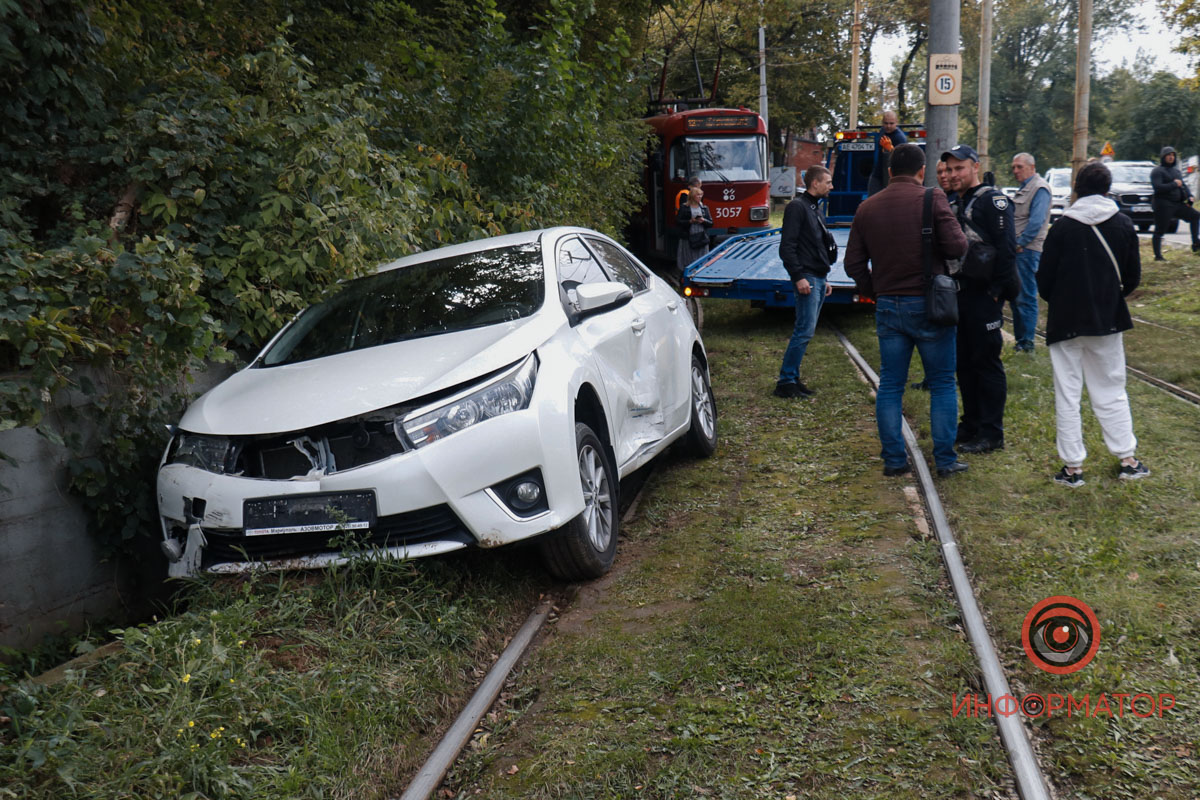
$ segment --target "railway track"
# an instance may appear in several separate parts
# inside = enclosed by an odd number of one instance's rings
[[[537,636],[557,606],[564,603],[568,592],[561,597],[540,599],[517,632],[486,674],[476,690],[450,726],[398,800],[425,800],[432,796],[471,739],[483,717],[496,701],[514,667],[533,650]],[[652,462],[622,480],[620,508],[622,523],[631,517],[636,511],[644,489],[653,470]]]
[[[1126,364],[1126,371],[1135,378],[1195,407],[1200,407],[1200,394],[1196,393],[1157,377],[1139,368]],[[1141,320],[1135,317],[1135,321],[1179,333],[1174,329]],[[1044,341],[1046,336],[1043,330],[1038,329],[1034,332],[1038,338]],[[1011,317],[1005,316],[1005,320],[1012,323]]]
[[[903,432],[907,450],[928,512],[928,517],[939,544],[940,550],[964,623],[964,627],[981,671],[987,691],[993,698],[1012,694],[979,607],[956,541],[915,434],[906,420],[902,418]],[[994,719],[1014,773],[1014,777],[1021,800],[1050,800],[1051,796],[1046,779],[1040,767],[1024,726],[1017,715],[996,715]],[[851,360],[874,390],[878,389],[879,377],[849,340],[836,328],[830,326]]]

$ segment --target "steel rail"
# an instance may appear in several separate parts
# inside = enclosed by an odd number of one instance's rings
[[[449,770],[468,743],[483,716],[494,703],[514,666],[529,649],[536,635],[544,624],[554,606],[554,600],[541,601],[529,616],[492,667],[466,705],[398,800],[427,800],[439,786]],[[621,512],[621,523],[627,522],[633,516],[653,470],[653,461],[625,478],[635,480],[633,497]]]
[[[907,421],[902,418],[903,433],[911,462],[919,483],[963,619],[965,628],[983,675],[985,686],[992,699],[1013,696],[978,605],[956,541],[915,434]],[[1050,800],[1051,796],[1026,731],[1018,715],[993,714],[1011,764],[1021,800]],[[877,391],[880,379],[859,352],[839,330],[830,326],[852,361]]]
[[[1191,391],[1157,377],[1139,368],[1126,364],[1126,370],[1135,378],[1191,405],[1200,407],[1200,394]],[[1044,331],[1035,328],[1035,335],[1042,340],[1046,339]],[[1011,322],[1011,317],[1005,315],[1004,319]],[[1156,323],[1144,323],[1154,325]]]
[[[462,750],[469,741],[480,721],[497,698],[511,670],[530,645],[549,615],[553,606],[553,602],[542,602],[529,616],[487,674],[482,682],[455,721],[418,772],[399,800],[425,800],[435,791]]]

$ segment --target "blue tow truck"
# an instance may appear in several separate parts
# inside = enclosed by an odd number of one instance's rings
[[[686,267],[681,282],[681,290],[686,297],[706,297],[749,300],[753,306],[768,308],[794,308],[794,287],[779,257],[780,228],[774,229],[733,237]],[[869,178],[874,164],[876,142],[873,131],[838,131],[826,160],[833,177],[834,188],[824,203],[827,224],[838,246],[839,256],[827,279],[833,290],[826,302],[851,304],[874,302],[857,294],[854,282],[845,272],[843,262],[849,235],[849,227],[858,206],[866,196]],[[911,142],[924,146],[925,132],[922,126],[901,126]]]

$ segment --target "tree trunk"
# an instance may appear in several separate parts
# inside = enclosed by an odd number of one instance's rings
[[[126,225],[136,206],[137,195],[141,184],[135,180],[127,185],[115,207],[108,224],[113,233],[114,238],[122,232]]]
[[[915,35],[913,46],[910,50],[902,66],[898,81],[897,92],[898,118],[903,120],[906,114],[905,87],[908,73],[919,49],[926,42],[926,36],[924,32],[918,31]]]

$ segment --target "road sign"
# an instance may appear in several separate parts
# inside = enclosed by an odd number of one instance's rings
[[[957,105],[961,103],[962,81],[962,58],[960,53],[950,54],[930,54],[929,59],[929,104],[934,106],[945,105]]]
[[[1115,153],[1114,149],[1109,141],[1106,141],[1101,151],[1100,155],[1103,157],[1107,157],[1111,158],[1115,157]]]

